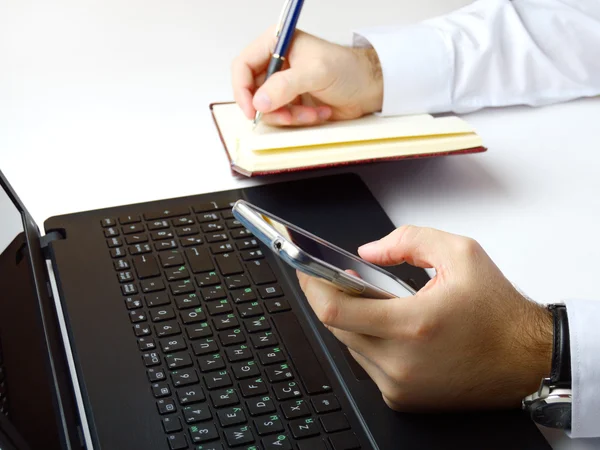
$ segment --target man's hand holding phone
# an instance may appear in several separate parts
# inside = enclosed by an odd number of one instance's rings
[[[300,284],[316,315],[340,341],[347,345],[352,355],[378,386],[387,404],[395,410],[410,411],[518,407],[523,397],[536,390],[542,377],[549,375],[552,349],[552,317],[546,309],[522,296],[505,277],[477,242],[471,239],[431,229],[405,225],[382,239],[359,248],[360,256],[371,263],[384,266],[406,263],[423,268],[435,268],[436,276],[414,296],[387,300],[353,297],[318,279],[298,272]]]

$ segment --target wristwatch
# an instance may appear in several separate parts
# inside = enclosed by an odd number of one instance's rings
[[[552,363],[550,378],[543,378],[538,391],[524,398],[522,402],[522,408],[530,413],[532,420],[541,425],[552,428],[571,429],[571,412],[572,398],[571,379],[570,346],[568,320],[566,306],[561,303],[548,305],[548,309],[552,312],[554,325],[553,340]]]

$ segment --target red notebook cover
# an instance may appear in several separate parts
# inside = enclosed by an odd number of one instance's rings
[[[211,114],[225,152],[230,163],[231,168],[234,173],[249,177],[272,175],[287,172],[291,172],[322,169],[332,167],[346,166],[368,164],[406,159],[411,159],[426,158],[485,152],[487,148],[483,146],[476,147],[443,152],[430,153],[407,155],[401,155],[392,157],[365,159],[342,162],[331,164],[326,164],[314,165],[267,171],[258,171],[250,172],[238,166],[232,160],[214,113],[213,107],[217,105],[229,104],[233,102],[215,102],[210,104]]]

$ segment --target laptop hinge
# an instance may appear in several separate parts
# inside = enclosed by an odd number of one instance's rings
[[[50,231],[45,235],[40,237],[40,246],[45,258],[49,258],[48,252],[50,243],[59,240],[65,239],[64,233],[60,231]]]

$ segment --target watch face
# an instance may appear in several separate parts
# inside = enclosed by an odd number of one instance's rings
[[[570,429],[571,425],[571,403],[555,403],[553,404],[539,404],[532,412],[532,418],[535,422],[547,427],[563,429]]]

